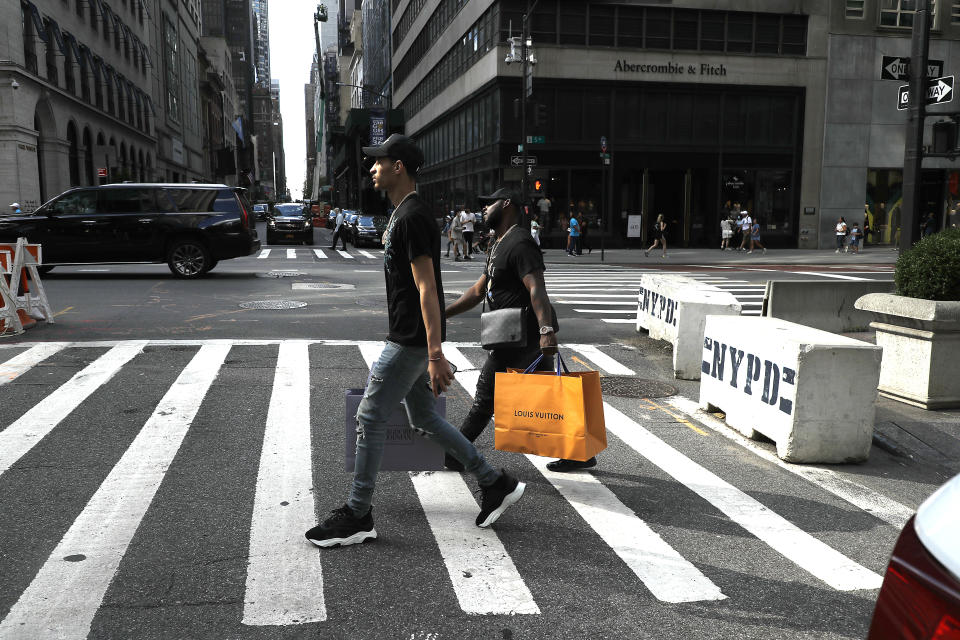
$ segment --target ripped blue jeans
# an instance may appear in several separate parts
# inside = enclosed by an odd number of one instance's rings
[[[387,421],[398,404],[404,400],[407,414],[413,428],[442,447],[476,477],[481,487],[489,486],[499,478],[500,473],[491,467],[470,441],[457,429],[438,414],[436,401],[429,381],[427,348],[404,346],[387,341],[379,358],[372,368],[367,388],[357,413],[357,430],[356,463],[352,488],[347,504],[359,516],[365,515],[370,508],[383,453]]]

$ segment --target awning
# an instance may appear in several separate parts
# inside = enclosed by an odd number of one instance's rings
[[[53,35],[58,48],[62,54],[66,56],[68,52],[67,46],[64,39],[58,24],[56,21],[48,17],[44,18],[44,19]]]
[[[28,0],[21,0],[21,5],[31,14],[36,34],[44,43],[48,42],[48,36],[42,18],[38,9],[33,3]]]

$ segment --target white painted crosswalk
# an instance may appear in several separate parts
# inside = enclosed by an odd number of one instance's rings
[[[335,249],[337,250],[316,248],[306,249],[287,248],[281,253],[273,248],[262,248],[256,259],[264,260],[272,257],[276,260],[305,260],[309,259],[324,260],[332,257],[347,260],[355,260],[358,256],[370,260],[380,260],[383,255],[383,250],[364,250],[356,248],[347,250]]]
[[[247,626],[276,627],[336,622],[325,577],[327,552],[317,553],[301,536],[316,520],[315,509],[328,507],[329,495],[316,495],[314,468],[318,455],[328,464],[337,464],[337,453],[320,449],[310,434],[343,427],[341,412],[311,413],[311,394],[316,387],[316,367],[340,363],[352,353],[369,368],[381,353],[382,342],[339,340],[245,340],[163,341],[0,345],[0,401],[14,407],[18,382],[37,368],[66,355],[88,364],[7,425],[0,424],[0,483],[30,451],[46,439],[56,437],[63,421],[136,359],[143,364],[165,348],[196,350],[126,449],[65,530],[49,532],[58,543],[6,612],[0,608],[0,639],[44,637],[85,638],[120,565],[166,478],[182,460],[181,446],[235,349],[254,346],[275,349],[276,364],[253,389],[269,397],[256,475],[245,480],[255,489],[249,521],[234,523],[234,535],[249,537],[240,623]],[[782,513],[735,485],[737,474],[706,468],[662,431],[654,432],[640,411],[605,401],[604,408],[611,451],[640,457],[681,490],[704,501],[745,537],[763,544],[779,561],[784,581],[814,579],[826,589],[841,591],[876,589],[880,583],[880,558],[870,566],[851,558],[855,546],[838,547],[840,538],[805,526],[805,511]],[[728,591],[701,560],[691,558],[673,530],[645,517],[630,493],[617,490],[603,473],[558,474],[547,469],[544,458],[519,456],[525,475],[536,474],[542,483],[539,491],[524,498],[530,514],[565,509],[576,519],[563,525],[598,538],[604,545],[610,561],[628,569],[638,607],[653,603],[712,602],[745,597],[738,590]],[[422,512],[433,546],[460,611],[470,615],[542,615],[547,592],[535,588],[538,578],[517,557],[516,537],[525,522],[510,523],[511,535],[472,526],[478,507],[465,475],[448,472],[403,474],[412,486],[414,506]],[[907,506],[823,469],[796,471],[735,434],[723,440],[770,473],[788,471],[815,490],[877,517],[878,526],[897,527],[911,511]],[[459,397],[452,388],[447,404],[474,393],[485,353],[474,343],[445,343],[447,358],[458,367]],[[636,376],[639,361],[624,363],[616,354],[625,352],[591,344],[572,344],[564,347],[606,375]],[[698,412],[694,402],[677,396],[670,410],[710,431],[730,431]],[[639,481],[652,472],[643,466],[629,473]],[[16,562],[16,550],[5,549],[0,562]],[[750,574],[754,566],[746,561],[740,571]],[[12,507],[0,502],[0,513]]]

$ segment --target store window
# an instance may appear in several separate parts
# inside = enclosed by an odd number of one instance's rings
[[[872,244],[898,244],[899,240],[900,218],[903,190],[901,169],[869,169],[867,176],[865,212],[865,217],[870,228],[870,232],[865,238],[865,243]]]
[[[846,0],[845,7],[845,17],[848,19],[863,19],[865,15],[865,10],[864,8],[865,0]]]
[[[741,210],[749,213],[752,218],[760,224],[762,233],[766,236],[790,236],[795,233],[794,225],[792,171],[784,169],[740,169],[730,168],[723,172],[721,188],[723,207],[729,202],[732,208],[739,202]]]

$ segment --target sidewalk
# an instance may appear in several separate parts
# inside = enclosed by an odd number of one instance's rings
[[[899,253],[889,247],[870,247],[857,254],[838,254],[832,249],[821,250],[771,249],[765,254],[759,251],[752,253],[700,248],[696,249],[682,248],[668,250],[668,258],[661,258],[660,249],[652,251],[649,258],[645,257],[642,249],[606,249],[602,263],[600,247],[595,246],[592,253],[584,252],[582,256],[569,257],[563,249],[546,249],[544,261],[549,264],[598,264],[626,266],[647,266],[657,268],[663,265],[711,265],[733,267],[741,266],[748,267],[775,265],[841,266],[845,268],[856,266],[894,265]]]

